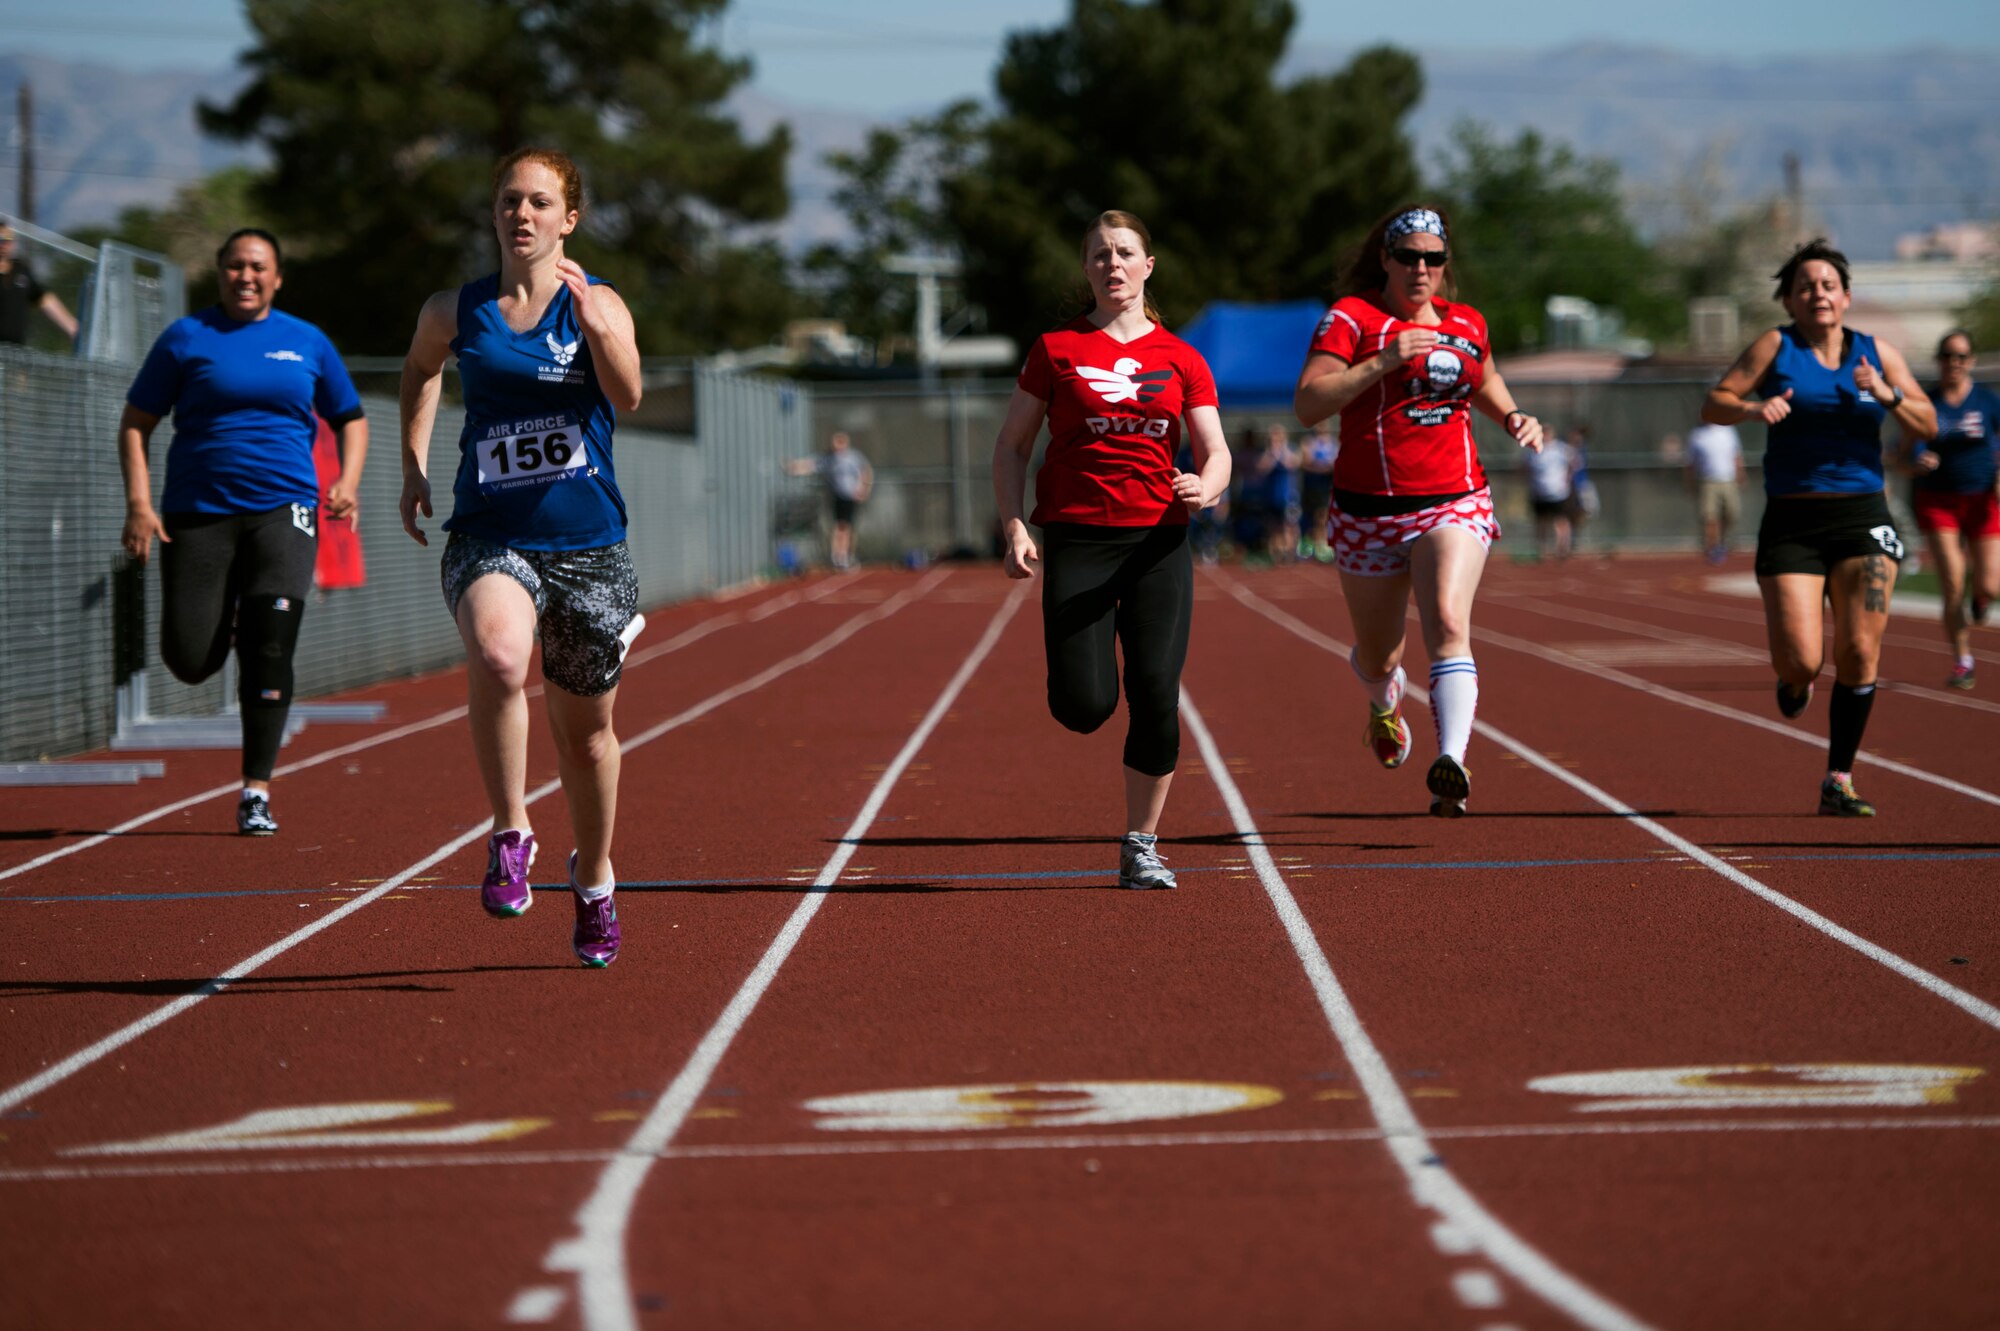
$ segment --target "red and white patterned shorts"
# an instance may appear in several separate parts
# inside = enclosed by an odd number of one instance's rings
[[[1421,536],[1443,527],[1457,527],[1471,532],[1487,547],[1502,534],[1493,509],[1490,488],[1483,488],[1457,499],[1410,513],[1379,517],[1354,516],[1334,507],[1329,513],[1328,536],[1335,553],[1335,565],[1341,572],[1365,576],[1394,576],[1408,572],[1410,546]]]

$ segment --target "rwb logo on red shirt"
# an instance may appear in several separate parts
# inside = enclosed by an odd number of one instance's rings
[[[1173,376],[1172,368],[1145,373],[1137,373],[1143,368],[1140,360],[1127,357],[1118,359],[1110,371],[1080,364],[1075,372],[1086,381],[1110,404],[1130,401],[1149,402],[1161,393]]]

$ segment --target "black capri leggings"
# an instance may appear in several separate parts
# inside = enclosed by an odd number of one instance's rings
[[[222,667],[233,641],[237,647],[245,780],[269,780],[293,696],[293,661],[305,600],[311,588],[317,544],[317,512],[313,505],[288,505],[271,511],[244,514],[168,513],[162,519],[170,540],[161,546],[162,607],[161,658],[176,677],[191,684],[210,677]]]
[[[1154,777],[1174,772],[1179,752],[1178,692],[1189,641],[1193,574],[1186,525],[1126,528],[1051,523],[1045,529],[1043,607],[1050,712],[1064,727],[1084,734],[1098,729],[1115,711],[1120,691],[1114,641],[1122,645],[1129,726],[1124,749],[1125,766]]]

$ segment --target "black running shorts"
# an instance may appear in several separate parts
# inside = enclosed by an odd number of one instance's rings
[[[1837,563],[1850,558],[1880,555],[1901,562],[1905,550],[1883,492],[1865,494],[1769,498],[1760,527],[1754,572],[1760,577],[1794,573],[1826,576]]]

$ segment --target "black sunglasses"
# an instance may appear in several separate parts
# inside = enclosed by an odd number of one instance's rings
[[[1428,250],[1409,247],[1395,247],[1387,251],[1390,258],[1400,265],[1414,268],[1420,262],[1427,262],[1432,269],[1440,268],[1449,261],[1449,249]]]
[[[1973,359],[1972,353],[1940,352],[1936,358],[1941,361],[1950,361],[1954,362],[1969,361]]]

